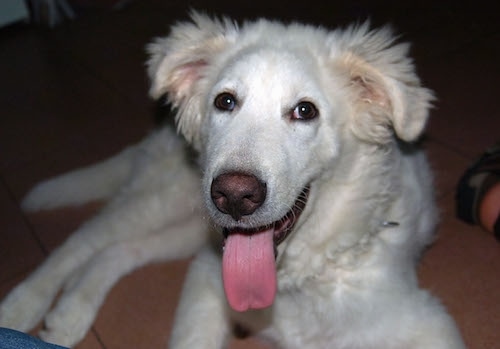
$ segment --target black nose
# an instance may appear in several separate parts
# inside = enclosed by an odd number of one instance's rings
[[[238,172],[232,172],[219,175],[213,181],[211,187],[211,196],[212,200],[219,211],[230,215],[234,220],[239,221],[242,216],[251,214],[261,206],[265,200],[267,191],[266,184],[260,181],[256,176]]]

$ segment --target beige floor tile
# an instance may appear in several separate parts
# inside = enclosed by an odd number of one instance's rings
[[[187,267],[189,261],[178,261],[149,266],[140,269],[120,281],[109,295],[95,323],[96,331],[109,348],[161,348],[166,346],[170,331],[175,310]],[[88,349],[82,347],[78,349]]]
[[[429,289],[440,298],[457,321],[470,348],[496,348],[500,340],[500,333],[497,328],[500,321],[500,295],[498,291],[500,286],[500,263],[500,245],[493,236],[476,227],[466,225],[454,217],[454,203],[452,195],[448,195],[440,201],[442,220],[438,230],[438,238],[435,243],[424,256],[420,270],[420,275],[423,286]]]

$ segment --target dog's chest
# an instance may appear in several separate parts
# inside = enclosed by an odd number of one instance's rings
[[[273,309],[273,317],[272,326],[262,334],[280,344],[279,348],[327,348],[342,347],[347,343],[357,342],[360,333],[367,334],[366,321],[374,314],[365,311],[370,308],[370,303],[374,308],[377,302],[372,298],[371,287],[379,283],[380,279],[374,276],[379,274],[373,271],[373,252],[374,246],[361,244],[337,258],[327,259],[322,258],[317,265],[314,260],[310,259],[302,273],[295,269],[291,275],[280,274],[280,290]],[[373,317],[374,322],[378,321]]]
[[[327,298],[316,293],[307,292],[300,294],[296,294],[280,295],[280,299],[276,302],[273,314],[273,324],[261,334],[264,338],[270,339],[272,343],[277,343],[278,348],[296,349],[311,348],[309,349],[322,348],[331,348],[333,343],[337,343],[345,333],[341,333],[342,329],[337,326],[337,319],[339,314],[335,314],[331,296]]]
[[[323,297],[330,301],[332,294],[341,293],[345,287],[352,289],[352,285],[359,285],[363,283],[365,273],[370,275],[377,256],[380,254],[379,247],[373,234],[368,232],[360,235],[357,241],[344,244],[331,243],[320,246],[312,246],[307,243],[295,243],[286,251],[286,255],[279,267],[278,275],[280,290],[284,293],[300,290],[304,297]]]

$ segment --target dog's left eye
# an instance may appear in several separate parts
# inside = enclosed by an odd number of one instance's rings
[[[223,111],[233,111],[237,105],[237,100],[235,96],[229,93],[225,92],[216,96],[214,100],[214,105],[218,110]]]
[[[315,105],[314,104],[310,102],[304,101],[305,102],[301,102],[293,109],[292,114],[292,119],[295,120],[303,120],[305,121],[313,119],[317,117],[319,113]]]

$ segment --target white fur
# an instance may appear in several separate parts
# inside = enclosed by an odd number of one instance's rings
[[[465,347],[453,322],[436,299],[419,288],[414,267],[423,248],[431,242],[436,219],[431,176],[423,155],[410,144],[417,139],[425,126],[433,93],[421,86],[404,44],[396,44],[389,29],[370,31],[367,24],[334,31],[297,24],[286,25],[264,20],[238,26],[227,19],[216,20],[194,13],[193,21],[175,25],[169,36],[151,43],[149,69],[152,80],[151,96],[158,97],[165,93],[177,111],[177,126],[198,152],[202,178],[188,161],[184,146],[168,128],[149,136],[144,142],[105,162],[40,184],[28,195],[23,207],[30,209],[49,208],[101,198],[111,198],[102,212],[75,232],[38,270],[13,290],[0,306],[0,325],[27,331],[45,316],[46,327],[41,337],[70,347],[84,337],[108,291],[122,275],[145,263],[182,257],[197,253],[186,280],[169,348],[223,348],[235,322],[281,348],[461,349]],[[276,221],[287,213],[300,192],[307,184],[311,187],[307,205],[291,235],[278,248],[278,296],[270,309],[240,313],[229,310],[221,283],[221,237],[210,226],[258,227]],[[217,210],[209,196],[212,179],[228,170],[251,173],[267,184],[267,199],[259,209],[239,222]],[[292,108],[303,100],[315,103],[320,116],[310,121],[291,120]],[[239,100],[236,110],[222,113],[212,106],[216,94],[231,91]],[[48,308],[60,288],[64,292],[52,311]],[[203,209],[213,222],[208,226]],[[388,226],[383,222],[399,222],[398,226]]]

